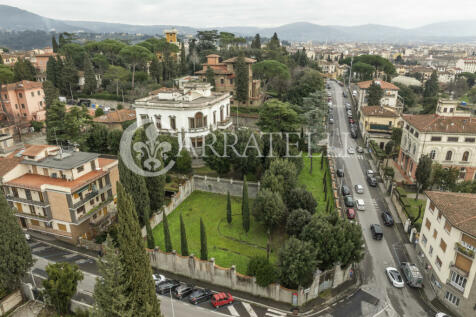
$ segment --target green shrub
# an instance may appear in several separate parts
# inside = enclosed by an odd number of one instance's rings
[[[44,125],[44,123],[43,122],[35,121],[31,121],[31,126],[33,127],[35,132],[40,132]]]
[[[265,287],[272,283],[276,282],[276,281],[278,277],[278,273],[277,269],[274,265],[270,263],[267,263],[257,269],[256,274],[256,283],[260,286]]]
[[[265,256],[256,256],[251,258],[248,264],[247,270],[246,274],[249,276],[256,276],[259,269],[259,268],[263,267],[269,263]]]
[[[384,174],[387,176],[394,177],[394,173],[395,173],[393,169],[391,167],[387,167],[386,169],[385,167]]]
[[[181,173],[187,174],[191,172],[192,170],[192,158],[190,154],[186,149],[182,149],[179,156],[177,158],[176,163],[177,171]]]

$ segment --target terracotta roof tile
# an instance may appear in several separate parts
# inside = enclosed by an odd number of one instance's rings
[[[225,63],[235,63],[237,61],[238,57],[235,57],[228,59],[222,62]],[[250,58],[246,57],[244,58],[246,63],[255,63],[256,61],[257,60]]]
[[[379,82],[382,89],[387,90],[399,90],[399,88],[395,85],[391,83],[385,81],[379,80],[375,80],[375,82]],[[365,81],[357,83],[358,87],[362,89],[368,89],[372,83],[374,81],[370,80],[369,81]]]
[[[387,108],[379,106],[363,106],[365,107],[361,107],[361,109],[362,113],[366,116],[386,117],[398,117],[399,115],[395,112]]]
[[[37,82],[33,81],[24,80],[22,81],[1,86],[2,89],[12,90],[19,89],[35,89],[42,88],[43,87],[41,82]],[[23,87],[19,86],[22,85]]]
[[[430,191],[425,192],[428,197],[444,215],[453,226],[464,232],[476,237],[476,194]]]
[[[58,149],[58,147],[53,145],[31,145],[26,149],[22,152],[23,157],[24,156],[35,156],[39,154],[48,148],[54,148]]]
[[[455,133],[474,134],[476,133],[476,118],[474,120],[470,117],[440,116],[436,114],[428,114],[424,115],[402,115],[402,118],[421,132]]]
[[[108,112],[108,113],[93,119],[94,122],[105,123],[119,123],[128,121],[133,120],[135,120],[136,116],[136,114],[135,110],[121,109],[122,110],[112,111]]]
[[[7,157],[5,158],[0,158],[0,178],[17,166],[22,160],[22,158],[20,157]]]

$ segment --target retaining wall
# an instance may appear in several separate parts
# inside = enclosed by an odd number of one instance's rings
[[[23,299],[20,290],[18,290],[3,298],[0,302],[0,316],[4,316],[8,312],[14,308],[16,306],[21,303]]]

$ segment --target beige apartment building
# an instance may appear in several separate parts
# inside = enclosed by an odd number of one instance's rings
[[[45,95],[42,87],[42,83],[24,80],[14,83],[0,86],[0,110],[6,118],[3,119],[29,122],[33,120],[36,121],[44,121],[46,118],[46,107],[44,99]]]
[[[31,230],[50,235],[73,244],[77,244],[80,237],[84,239],[91,239],[111,223],[115,213],[116,183],[119,179],[117,160],[100,156],[99,154],[75,151],[63,151],[59,146],[43,145],[32,145],[14,155],[22,160],[13,166],[9,171],[4,173],[2,179],[3,189],[8,202],[14,209],[22,228]]]
[[[457,316],[474,316],[476,304],[476,266],[475,262],[476,242],[476,194],[429,191],[425,193],[428,198],[422,224],[418,246],[421,250],[427,271],[430,276],[431,286],[440,300]]]
[[[359,126],[365,145],[371,140],[375,141],[383,150],[387,142],[391,140],[391,137],[393,128],[401,127],[403,123],[399,114],[393,108],[378,106],[364,106],[359,109],[360,113]]]

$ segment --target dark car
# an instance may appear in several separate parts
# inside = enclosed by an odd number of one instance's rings
[[[349,117],[349,124],[354,124],[355,122],[352,117]]]
[[[208,301],[213,295],[212,291],[211,291],[207,289],[201,289],[197,288],[196,290],[195,288],[189,296],[189,302],[195,305],[196,305],[202,302]]]
[[[354,201],[352,197],[352,196],[348,195],[350,196],[345,196],[344,199],[344,203],[346,207],[354,207]]]
[[[181,284],[173,290],[172,294],[178,299],[182,299],[187,297],[193,291],[193,287],[189,285],[185,284]]]
[[[338,177],[344,177],[344,169],[342,168],[338,168],[340,169],[337,169],[336,173]]]
[[[377,185],[377,181],[375,177],[369,176],[367,177],[367,181],[369,185],[369,186],[376,187]]]
[[[179,286],[180,286],[180,282],[175,280],[167,280],[167,281],[160,284],[156,287],[157,294],[158,293],[162,295],[170,293],[172,291]]]
[[[357,137],[357,133],[355,129],[351,129],[350,132],[352,138],[356,139]]]
[[[387,211],[383,211],[385,212],[382,212],[381,216],[385,225],[387,226],[391,226],[395,223],[394,222],[392,215]]]
[[[342,185],[341,190],[342,195],[345,196],[350,195],[351,193],[351,192],[348,186],[344,185]]]
[[[370,227],[373,239],[377,240],[381,240],[383,237],[383,231],[380,225],[378,224],[372,224]]]
[[[346,98],[347,98],[347,95],[344,91],[343,93],[343,97]]]

